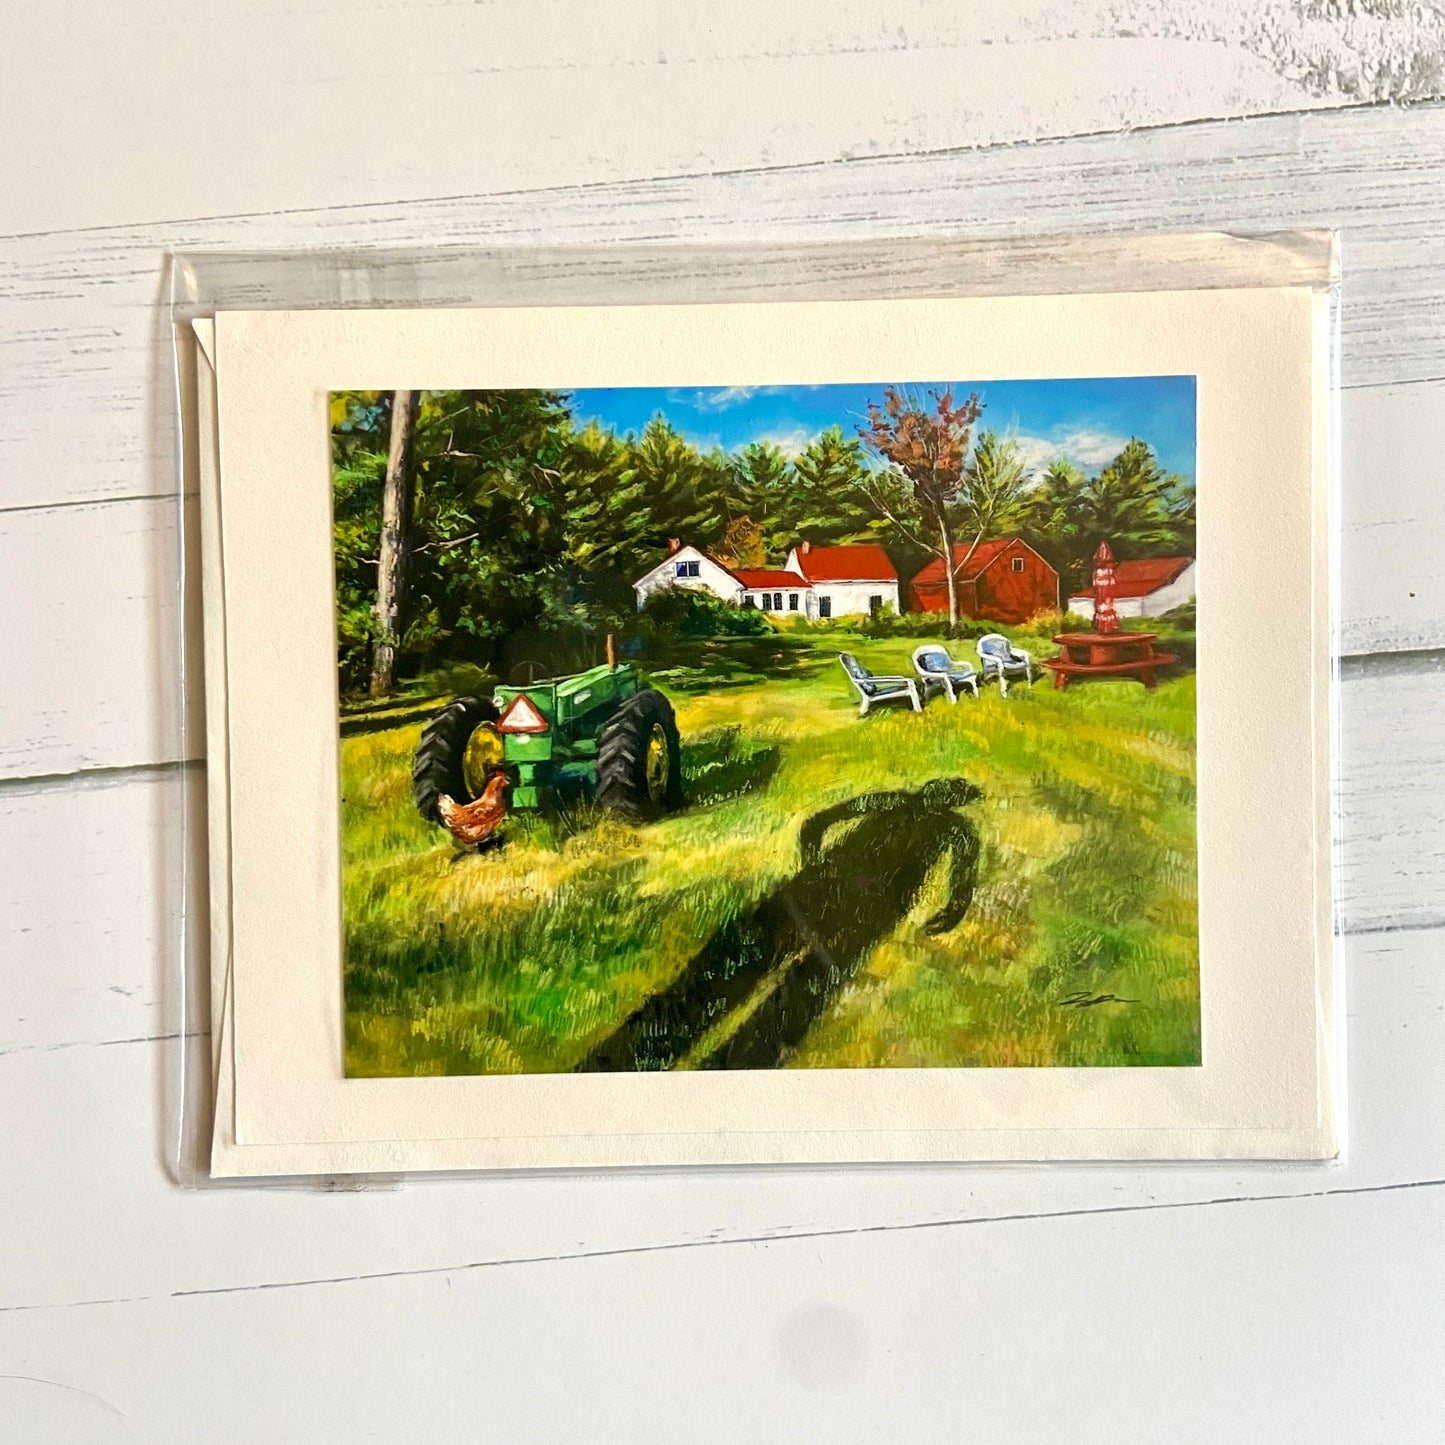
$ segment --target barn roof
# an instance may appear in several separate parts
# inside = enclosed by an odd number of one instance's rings
[[[1191,556],[1118,561],[1115,565],[1116,577],[1115,598],[1132,598],[1146,596],[1175,581],[1194,560]],[[1075,597],[1089,597],[1091,590],[1074,593]]]
[[[868,581],[897,582],[897,574],[884,548],[876,544],[854,544],[850,545],[799,547],[796,554],[797,565],[811,583]]]
[[[796,573],[783,570],[753,569],[731,568],[731,573],[744,587],[752,589],[777,587],[797,589],[808,589],[810,585],[806,579]]]
[[[976,578],[1001,555],[1015,544],[1033,551],[1017,537],[981,541],[969,557],[969,543],[954,544],[953,557],[956,568],[968,558],[967,569],[958,573],[960,580],[970,581]],[[928,563],[913,579],[913,585],[943,584],[945,580],[943,559],[939,556]]]

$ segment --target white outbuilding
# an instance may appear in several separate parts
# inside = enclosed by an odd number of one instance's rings
[[[1116,563],[1115,612],[1122,617],[1158,617],[1174,608],[1194,599],[1196,592],[1196,561],[1191,557],[1157,558],[1125,560]],[[1094,612],[1092,591],[1069,596],[1068,611],[1092,620]]]

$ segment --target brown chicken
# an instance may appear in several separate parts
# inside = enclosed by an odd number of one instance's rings
[[[505,773],[497,771],[487,783],[481,796],[469,803],[461,804],[444,793],[439,797],[437,806],[440,820],[459,842],[468,847],[478,847],[491,838],[506,816],[505,792],[508,782]]]

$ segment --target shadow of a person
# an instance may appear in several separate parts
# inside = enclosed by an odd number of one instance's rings
[[[948,899],[924,927],[931,933],[944,933],[961,923],[975,890],[979,842],[973,822],[954,811],[982,797],[981,789],[962,778],[937,779],[916,790],[865,794],[809,816],[799,831],[800,866],[796,875],[716,933],[668,988],[651,998],[575,1067],[582,1072],[672,1068],[719,1020],[751,998],[766,981],[766,995],[726,1041],[702,1062],[704,1067],[758,1069],[778,1066],[865,958],[912,908],[932,869],[946,853],[951,853]]]

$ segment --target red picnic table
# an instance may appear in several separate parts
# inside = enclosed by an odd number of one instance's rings
[[[1176,654],[1156,653],[1154,649],[1157,633],[1106,632],[1089,632],[1062,634],[1052,639],[1062,652],[1061,658],[1043,661],[1042,666],[1054,672],[1054,687],[1063,688],[1071,678],[1110,675],[1138,676],[1147,689],[1156,686],[1158,668],[1178,661]]]

